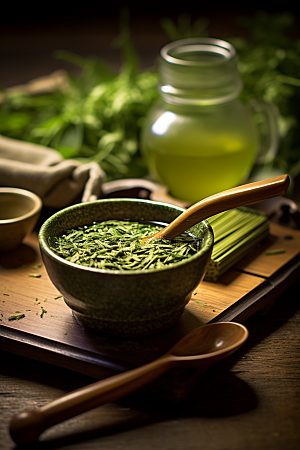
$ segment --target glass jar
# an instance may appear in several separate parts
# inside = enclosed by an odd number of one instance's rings
[[[173,42],[163,47],[160,54],[159,68],[160,80],[159,88],[160,98],[147,116],[142,132],[141,147],[151,173],[154,178],[168,187],[170,195],[190,203],[194,203],[215,193],[231,188],[244,182],[248,176],[257,156],[260,145],[260,136],[250,107],[242,103],[238,98],[242,88],[242,81],[238,70],[236,52],[233,46],[225,41],[209,38],[187,39]],[[264,103],[264,113],[268,118],[268,132],[271,136],[268,140],[269,153],[276,151],[278,136],[276,121],[272,108]]]

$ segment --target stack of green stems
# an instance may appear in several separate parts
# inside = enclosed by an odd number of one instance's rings
[[[241,207],[220,213],[208,219],[214,233],[214,245],[210,262],[207,269],[205,279],[210,280],[215,280],[229,268],[244,256],[264,237],[269,233],[269,225],[267,217],[264,213],[244,207]]]

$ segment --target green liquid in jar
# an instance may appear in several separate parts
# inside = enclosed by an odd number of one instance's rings
[[[177,198],[193,203],[221,191],[231,188],[244,182],[254,162],[257,149],[257,133],[251,118],[238,104],[231,106],[220,115],[203,115],[175,114],[171,111],[162,112],[158,110],[150,119],[151,127],[148,123],[144,129],[142,143],[145,156],[151,173],[157,180],[169,187],[170,194]]]

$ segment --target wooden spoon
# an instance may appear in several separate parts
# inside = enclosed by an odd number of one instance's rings
[[[265,200],[284,194],[287,190],[290,182],[288,175],[283,175],[243,185],[215,194],[198,202],[190,207],[164,228],[158,232],[142,239],[142,242],[144,242],[162,237],[166,239],[173,239],[180,234],[190,228],[194,225],[214,215],[227,210]]]
[[[52,426],[103,404],[114,401],[138,389],[157,378],[169,370],[176,367],[200,367],[204,370],[214,363],[218,362],[234,352],[245,342],[248,336],[248,331],[246,327],[238,323],[230,322],[210,324],[195,329],[184,337],[169,351],[154,361],[137,368],[121,373],[79,389],[65,395],[35,410],[25,410],[13,416],[10,425],[10,433],[13,440],[19,445],[30,444],[37,440],[41,433]]]

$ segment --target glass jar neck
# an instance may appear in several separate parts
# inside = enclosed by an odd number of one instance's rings
[[[242,89],[242,81],[238,70],[236,52],[232,45],[224,41],[211,38],[197,38],[193,39],[185,39],[173,42],[168,44],[161,49],[159,64],[160,81],[159,86],[160,93],[163,99],[168,103],[190,105],[215,105],[228,102],[237,98]]]

